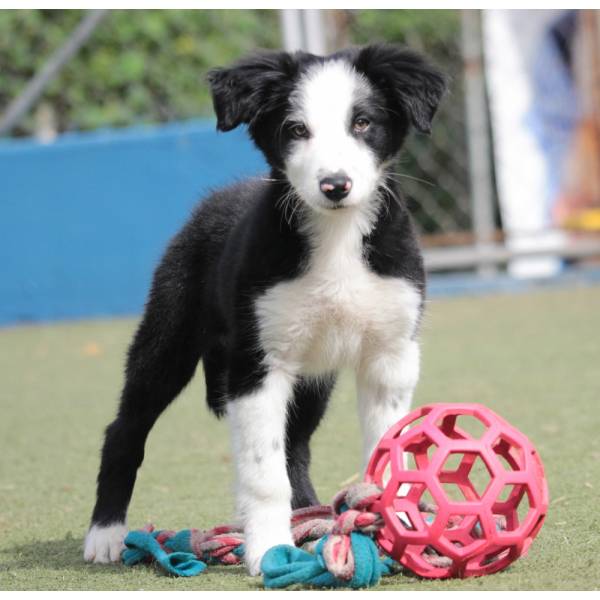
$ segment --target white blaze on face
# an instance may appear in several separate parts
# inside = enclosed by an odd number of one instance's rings
[[[352,122],[355,104],[369,96],[369,85],[366,79],[343,61],[331,61],[312,68],[301,80],[292,98],[293,112],[289,119],[303,124],[308,128],[309,138],[292,141],[291,150],[286,160],[286,174],[303,201],[317,210],[329,210],[331,203],[320,190],[319,180],[339,172],[345,173],[352,181],[352,189],[343,202],[344,207],[369,202],[376,190],[379,173],[375,156],[367,144],[352,134]]]

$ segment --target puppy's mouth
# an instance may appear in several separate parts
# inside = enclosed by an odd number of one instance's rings
[[[337,211],[342,212],[347,209],[352,205],[344,202],[325,202],[321,201],[314,205],[313,204],[314,209],[318,212],[325,214],[330,214]]]
[[[348,205],[344,203],[331,203],[325,206],[329,210],[334,210],[332,211],[344,209],[348,207]]]

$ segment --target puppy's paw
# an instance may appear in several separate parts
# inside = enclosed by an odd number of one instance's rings
[[[128,532],[127,526],[122,523],[116,523],[108,526],[93,525],[89,530],[86,536],[84,544],[84,560],[88,562],[101,563],[105,563],[116,562],[120,560],[121,553],[125,546],[123,541]]]
[[[290,531],[287,529],[280,532],[272,531],[265,532],[261,535],[255,536],[247,536],[245,543],[245,552],[244,559],[248,573],[252,576],[258,576],[261,572],[260,568],[262,559],[265,553],[274,546],[283,544],[286,545],[294,545],[293,539]]]

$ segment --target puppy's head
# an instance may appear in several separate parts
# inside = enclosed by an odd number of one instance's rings
[[[373,45],[358,49],[346,50],[327,57],[320,57],[300,52],[292,54],[277,52],[255,55],[228,68],[212,70],[209,76],[219,130],[226,131],[247,123],[250,134],[271,165],[286,176],[301,199],[312,208],[320,212],[363,204],[373,199],[381,181],[386,163],[398,152],[411,126],[423,132],[429,132],[433,118],[445,89],[445,78],[417,54],[400,47],[388,45]]]

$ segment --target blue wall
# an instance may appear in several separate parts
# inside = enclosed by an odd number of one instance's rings
[[[216,133],[213,122],[195,121],[156,127],[145,127],[64,135],[51,145],[42,145],[30,140],[1,142],[0,150],[0,324],[31,321],[140,313],[142,309],[154,267],[170,238],[184,222],[198,199],[210,189],[244,176],[264,172],[266,168],[263,158],[250,142],[245,132]]]

